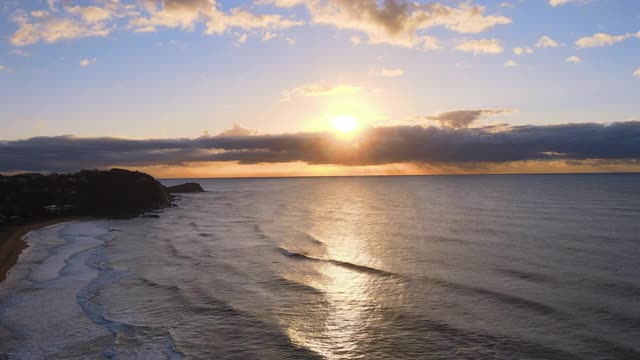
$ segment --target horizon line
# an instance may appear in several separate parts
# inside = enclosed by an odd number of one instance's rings
[[[158,177],[157,180],[183,180],[187,179],[200,180],[223,180],[246,179],[284,179],[307,178],[347,178],[370,177],[424,177],[439,176],[443,177],[450,176],[523,176],[540,175],[544,176],[555,175],[640,175],[640,171],[632,171],[628,172],[551,172],[547,173],[543,172],[529,173],[477,173],[455,174],[389,174],[367,175],[298,175],[276,176],[243,176],[221,177]]]

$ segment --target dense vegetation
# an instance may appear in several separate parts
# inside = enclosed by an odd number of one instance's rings
[[[56,215],[77,215],[119,217],[131,217],[139,215],[147,210],[164,208],[170,206],[172,198],[169,190],[152,177],[144,173],[119,169],[113,169],[108,171],[84,170],[74,174],[24,174],[12,176],[0,176],[0,223],[21,218],[35,218]]]

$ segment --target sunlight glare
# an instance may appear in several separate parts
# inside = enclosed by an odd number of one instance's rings
[[[358,121],[353,116],[349,115],[338,115],[333,117],[329,120],[336,131],[343,133],[350,133],[356,130],[358,126]]]

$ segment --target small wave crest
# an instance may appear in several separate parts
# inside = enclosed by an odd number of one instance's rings
[[[284,248],[280,247],[278,247],[278,249],[284,256],[297,259],[301,259],[313,261],[324,261],[321,259],[315,258],[301,253],[290,251]]]
[[[306,239],[312,243],[316,245],[319,245],[324,246],[325,244],[324,242],[320,240],[315,236],[309,233],[305,232],[302,233],[305,238]]]
[[[268,282],[268,284],[276,287],[295,291],[296,292],[305,293],[322,296],[326,294],[321,290],[315,287],[305,284],[289,279],[282,277],[276,279]]]
[[[551,281],[548,276],[541,274],[525,271],[510,269],[506,269],[500,268],[495,271],[507,277],[534,282],[541,283],[545,283]]]
[[[374,275],[385,277],[392,277],[397,278],[401,277],[401,275],[383,270],[363,265],[356,264],[349,262],[332,259],[327,259],[317,258],[301,253],[291,251],[281,247],[276,248],[285,256],[294,259],[304,260],[309,261],[330,263],[337,266],[361,273],[369,274]]]
[[[267,235],[259,224],[254,224],[254,230],[258,237],[265,240],[272,240],[272,238],[268,235]]]
[[[370,274],[387,277],[401,277],[398,274],[375,268],[343,261],[333,260],[327,260],[332,264],[358,272]]]
[[[169,359],[181,359],[183,356],[177,348],[170,332],[165,329],[148,326],[134,325],[112,319],[107,314],[106,308],[95,300],[98,293],[101,289],[119,282],[125,278],[130,277],[132,273],[125,271],[117,271],[107,266],[107,259],[104,253],[104,246],[92,253],[86,264],[91,268],[98,271],[98,276],[76,294],[76,300],[91,321],[106,328],[113,335],[113,342],[102,354],[105,358],[116,359],[123,355],[134,355],[134,357],[153,358],[162,355]],[[156,287],[175,292],[179,291],[178,287],[161,285],[146,279],[140,279],[145,286]],[[131,343],[145,343],[144,347],[127,348],[121,341],[121,337],[136,339]]]
[[[436,278],[426,277],[422,277],[420,279],[462,294],[469,294],[487,298],[506,304],[519,307],[546,315],[553,315],[558,316],[563,314],[560,311],[551,306],[535,301],[497,291],[475,286],[458,283]]]

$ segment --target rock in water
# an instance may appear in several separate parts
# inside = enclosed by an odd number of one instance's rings
[[[167,190],[171,193],[191,193],[204,192],[204,190],[199,183],[186,183],[184,184],[168,187],[167,186]]]

